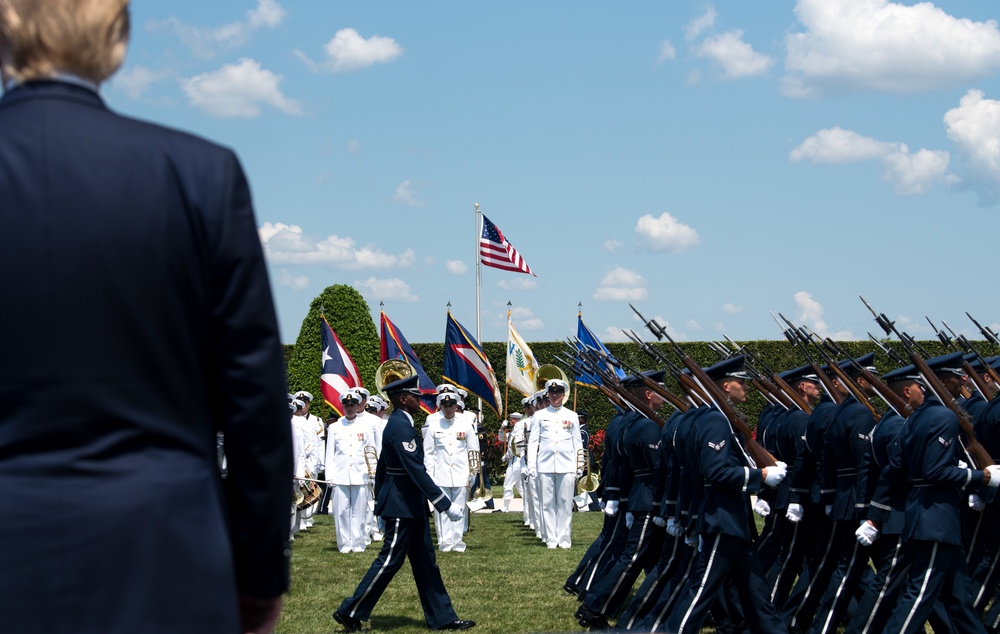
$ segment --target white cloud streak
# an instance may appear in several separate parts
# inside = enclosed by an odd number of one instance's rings
[[[245,21],[237,21],[215,28],[206,28],[189,25],[173,17],[161,22],[150,22],[147,28],[151,30],[168,30],[174,32],[180,39],[198,57],[211,57],[220,49],[232,49],[245,44],[256,31],[266,28],[276,28],[282,21],[286,13],[279,3],[274,0],[258,0],[256,7],[247,12]]]
[[[356,71],[376,64],[393,62],[403,54],[404,50],[393,38],[375,35],[365,40],[354,28],[347,28],[337,31],[333,38],[324,46],[325,59],[319,63],[313,60],[300,50],[295,49],[294,54],[305,63],[308,69],[313,72],[344,73]]]
[[[460,260],[448,260],[445,265],[448,272],[454,275],[463,275],[467,272],[468,268],[465,262]]]
[[[394,201],[407,206],[416,208],[423,207],[426,203],[418,200],[413,181],[407,179],[400,183],[396,189],[392,199]]]
[[[794,12],[805,30],[788,36],[784,90],[789,96],[802,97],[857,90],[869,90],[902,93],[921,92],[970,83],[996,73],[1000,66],[1000,31],[995,20],[980,22],[951,16],[929,2],[904,4],[882,0],[798,0]]]
[[[707,58],[713,61],[722,68],[724,78],[735,79],[760,75],[766,72],[775,62],[772,58],[764,54],[754,51],[751,45],[743,41],[743,31],[737,29],[720,34],[709,36],[700,44],[693,48],[693,52],[700,57]]]
[[[813,298],[809,292],[801,291],[794,294],[794,300],[799,309],[798,321],[803,322],[822,337],[829,337],[835,340],[850,340],[856,338],[848,331],[831,332],[823,317],[825,310],[823,306]]]
[[[368,297],[382,301],[415,302],[419,301],[419,296],[412,293],[408,284],[398,278],[380,279],[370,277],[365,281],[354,281],[353,286]]]
[[[655,219],[650,213],[640,217],[635,228],[640,244],[650,251],[668,251],[674,253],[679,253],[699,244],[700,239],[696,231],[691,227],[680,222],[669,213],[665,212]]]
[[[648,291],[646,287],[646,280],[636,272],[621,267],[617,267],[605,275],[592,297],[595,301],[639,301],[648,299]]]
[[[255,118],[261,115],[261,105],[270,105],[290,115],[299,115],[302,111],[299,103],[284,96],[278,87],[283,77],[265,69],[253,59],[243,58],[237,64],[225,65],[217,71],[201,74],[181,81],[181,85],[189,100],[190,104],[216,117],[232,117]]]
[[[948,137],[956,145],[966,172],[961,185],[976,191],[981,205],[995,205],[1000,195],[1000,101],[985,98],[984,93],[978,90],[969,90],[961,100],[959,106],[948,111],[944,117]]]
[[[713,6],[709,5],[704,13],[693,19],[684,26],[685,38],[689,41],[696,39],[703,32],[713,27],[717,16],[717,12]]]
[[[276,264],[309,265],[328,265],[345,270],[411,268],[415,265],[415,255],[411,248],[398,255],[391,255],[372,245],[359,247],[352,238],[333,235],[317,240],[305,235],[300,226],[266,222],[257,230],[269,261]]]

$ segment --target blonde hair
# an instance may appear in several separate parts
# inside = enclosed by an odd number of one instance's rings
[[[100,84],[112,75],[123,62],[129,36],[129,0],[0,0],[0,61],[5,77],[21,82],[49,77],[61,72],[70,73]]]

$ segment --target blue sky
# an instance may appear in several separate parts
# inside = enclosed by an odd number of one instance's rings
[[[994,257],[1000,176],[1000,33],[995,4],[946,1],[919,3],[878,0],[555,2],[453,3],[236,0],[133,2],[133,36],[126,64],[102,91],[112,109],[208,137],[237,150],[250,180],[285,342],[294,342],[310,301],[328,284],[350,284],[364,295],[378,320],[379,303],[411,342],[443,341],[448,302],[457,320],[476,333],[475,202],[517,248],[538,278],[486,268],[481,273],[481,340],[505,340],[508,300],[516,327],[527,342],[560,340],[575,333],[578,306],[591,329],[606,341],[623,340],[622,329],[641,329],[627,303],[662,321],[678,340],[779,339],[770,310],[839,338],[862,338],[877,329],[858,297],[860,293],[915,337],[933,336],[924,316],[976,335],[964,311],[995,327],[1000,320]]]

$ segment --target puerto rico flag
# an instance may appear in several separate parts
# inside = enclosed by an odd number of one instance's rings
[[[353,388],[362,386],[357,367],[324,317],[321,324],[322,354],[321,389],[325,402],[342,417],[343,410],[340,398],[341,394]]]
[[[470,333],[448,311],[444,359],[444,379],[479,397],[501,417],[502,401],[496,377],[492,368],[480,345]]]

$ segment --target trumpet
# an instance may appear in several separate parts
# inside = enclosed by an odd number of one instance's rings
[[[471,501],[480,501],[484,502],[493,498],[492,491],[485,488],[485,480],[480,451],[469,450],[468,454],[468,458],[470,473],[478,473],[477,481],[478,485],[474,490],[471,484],[469,487],[469,497]]]
[[[377,453],[374,447],[370,445],[366,445],[363,449],[363,453],[369,476],[368,485],[371,500],[375,501],[375,479],[378,457]]]
[[[584,447],[577,450],[577,467],[578,471],[583,471],[583,475],[578,480],[576,490],[576,495],[580,495],[585,492],[589,493],[595,491],[599,485],[599,476],[592,472],[587,451]]]

